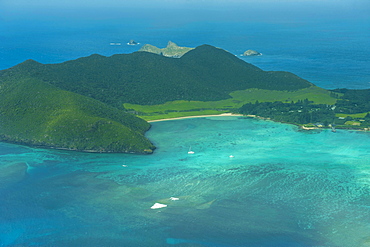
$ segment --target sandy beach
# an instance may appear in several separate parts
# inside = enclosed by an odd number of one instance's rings
[[[190,118],[197,118],[210,117],[227,116],[244,116],[241,114],[225,113],[222,114],[208,115],[189,116],[183,117],[171,118],[155,120],[151,120],[147,122],[154,122],[165,121],[174,120]]]

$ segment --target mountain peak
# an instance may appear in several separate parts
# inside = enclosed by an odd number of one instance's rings
[[[201,45],[190,51],[185,54],[184,54],[183,58],[186,59],[191,59],[195,58],[199,60],[200,59],[204,59],[208,61],[212,60],[213,61],[221,60],[225,62],[229,61],[231,59],[237,62],[238,63],[243,62],[243,61],[237,58],[232,54],[231,53],[220,48],[219,48],[206,44],[202,45]]]
[[[34,70],[38,69],[42,64],[32,59],[28,59],[23,62],[19,64],[12,67],[11,69],[22,71],[27,72],[25,71],[32,72]],[[6,71],[5,69],[4,71]]]
[[[25,66],[34,65],[38,65],[42,64],[32,59],[28,59],[23,62],[18,65],[20,65]]]
[[[175,48],[179,46],[175,43],[171,41],[169,41],[166,47],[167,48]]]

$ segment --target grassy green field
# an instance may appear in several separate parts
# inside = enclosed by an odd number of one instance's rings
[[[363,113],[351,114],[336,114],[336,117],[350,117],[354,118],[354,119],[365,118],[365,116],[369,113],[367,112]]]
[[[172,101],[157,105],[141,105],[125,103],[124,106],[127,110],[135,111],[138,116],[148,121],[153,120],[188,116],[205,115],[219,114],[227,112],[231,112],[236,109],[247,103],[253,103],[257,100],[260,102],[272,102],[276,101],[289,102],[307,99],[317,104],[327,104],[331,105],[336,103],[336,98],[332,97],[329,91],[315,86],[295,91],[282,91],[258,89],[241,90],[230,93],[231,98],[226,100],[214,101]]]
[[[362,124],[358,121],[347,121],[346,120],[345,125],[351,125],[351,126],[355,125],[359,126]]]

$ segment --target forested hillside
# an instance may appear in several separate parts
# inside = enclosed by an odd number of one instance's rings
[[[48,83],[37,79],[18,76],[4,81],[0,81],[0,141],[4,141],[34,146],[92,152],[118,152],[151,153],[155,147],[145,138],[144,134],[151,126],[143,120],[93,99],[60,89]]]
[[[42,64],[29,60],[8,70],[3,71],[2,74],[10,74],[19,73],[48,82],[60,88],[93,98],[116,107],[121,107],[123,103],[127,103],[147,105],[159,104],[176,100],[216,101],[230,98],[229,92],[251,88],[278,90],[296,90],[313,86],[309,82],[288,72],[266,72],[252,65],[245,62],[224,50],[207,45],[202,45],[184,55],[180,58],[170,58],[155,54],[144,52],[137,52],[130,54],[123,54],[106,57],[99,55],[94,55],[58,64]]]

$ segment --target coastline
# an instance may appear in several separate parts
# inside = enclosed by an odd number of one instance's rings
[[[174,120],[186,119],[197,118],[214,117],[233,116],[242,116],[260,119],[263,120],[268,120],[281,123],[296,125],[298,127],[302,130],[306,130],[308,131],[312,130],[329,129],[329,127],[308,127],[303,125],[291,123],[275,121],[270,119],[271,118],[266,118],[255,115],[248,115],[229,113],[224,113],[220,114],[202,115],[200,115],[189,116],[170,118],[146,121],[149,123]],[[350,128],[345,128],[337,127],[337,129],[353,130],[366,132],[370,130],[369,128],[360,129]]]
[[[243,116],[242,114],[224,113],[221,114],[205,115],[186,116],[184,117],[168,118],[164,119],[152,120],[146,121],[150,123],[153,122],[157,122],[164,121],[177,120],[181,119],[196,118],[213,117],[234,116]]]

